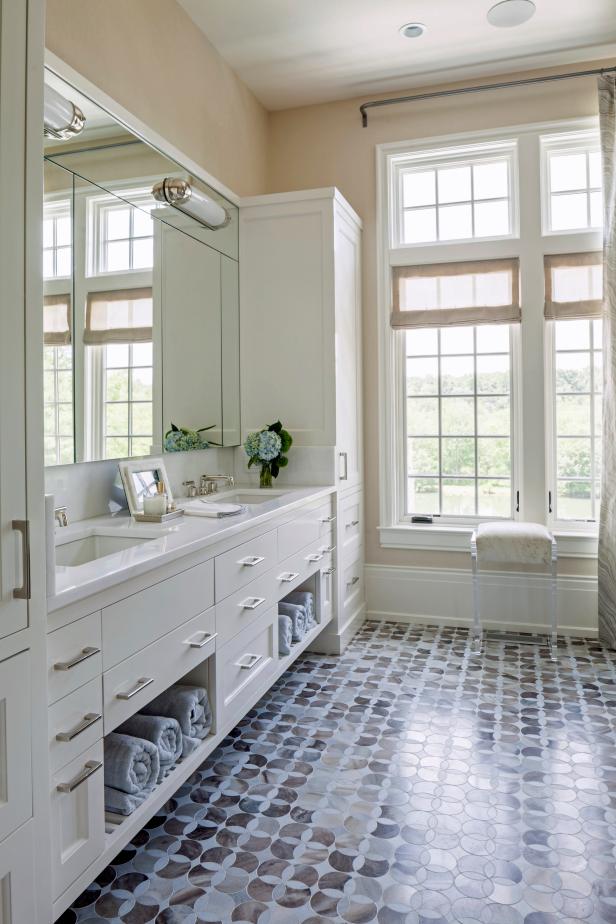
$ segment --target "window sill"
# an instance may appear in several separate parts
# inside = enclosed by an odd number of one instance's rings
[[[398,525],[379,528],[380,544],[382,548],[423,550],[432,551],[469,552],[469,543],[474,527],[470,526],[438,525]],[[558,542],[558,558],[586,558],[593,559],[597,557],[598,537],[593,534],[570,531],[556,530],[555,535]]]

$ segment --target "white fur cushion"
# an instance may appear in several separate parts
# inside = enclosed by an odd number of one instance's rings
[[[547,528],[540,524],[528,522],[506,522],[502,523],[485,523],[478,526],[475,535],[477,550],[478,561],[501,563],[546,564],[551,562],[553,536]]]

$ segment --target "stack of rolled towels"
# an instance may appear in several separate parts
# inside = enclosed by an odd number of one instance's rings
[[[290,654],[293,644],[300,642],[309,631],[316,626],[316,620],[314,606],[314,597],[312,593],[307,591],[297,591],[288,595],[284,600],[279,603],[278,612],[279,634],[279,655],[284,656]]]
[[[128,816],[149,796],[156,784],[162,781],[180,759],[190,754],[209,733],[212,725],[212,715],[207,691],[203,688],[185,684],[176,684],[161,694],[104,739],[105,809],[109,812]]]

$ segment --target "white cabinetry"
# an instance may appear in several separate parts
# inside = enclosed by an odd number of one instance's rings
[[[293,435],[296,446],[333,447],[337,455],[332,477],[342,489],[356,487],[362,481],[361,370],[361,221],[336,189],[323,190],[249,198],[242,202],[240,213],[241,336],[242,374],[242,416],[244,433],[279,418]]]
[[[0,280],[0,394],[3,398],[0,408],[0,639],[26,627],[28,622],[28,603],[29,562],[27,551],[25,433],[25,353],[24,228],[26,59],[26,36],[27,4],[0,0],[0,203]]]
[[[346,499],[352,495],[354,507],[361,508],[363,479],[361,339],[361,221],[336,189],[321,189],[243,199],[240,210],[242,413],[244,434],[279,418],[293,435],[297,449],[290,463],[306,484],[311,482],[310,460],[302,467],[301,447],[330,448],[329,465],[320,471],[338,488],[338,516],[345,521],[339,525],[332,626],[314,643],[319,650],[340,653],[364,617],[365,605],[363,583],[363,522],[346,527],[357,515],[347,516]],[[349,529],[362,536],[352,544]]]

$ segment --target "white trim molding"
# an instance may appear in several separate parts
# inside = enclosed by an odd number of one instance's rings
[[[409,624],[419,623],[467,627],[472,623],[472,576],[470,570],[395,566],[366,565],[367,619],[392,621]],[[528,632],[545,632],[548,628],[548,604],[549,584],[542,575],[493,571],[481,574],[482,621],[484,628]],[[560,576],[558,580],[558,627],[561,634],[597,638],[597,579],[585,576]]]

